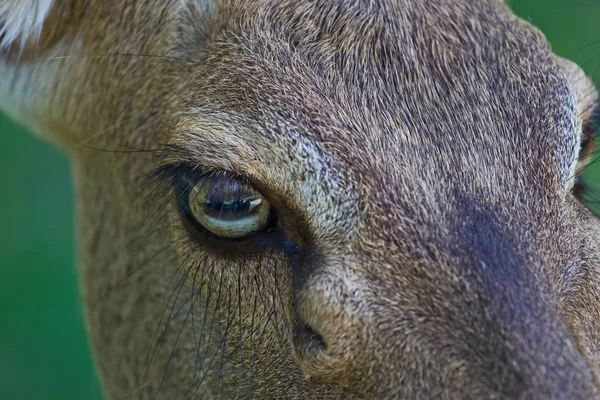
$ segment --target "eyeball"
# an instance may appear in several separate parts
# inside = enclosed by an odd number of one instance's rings
[[[197,182],[188,181],[180,195],[180,203],[181,211],[196,225],[212,236],[223,239],[240,239],[251,235],[255,233],[269,230],[273,228],[272,207],[264,196],[251,185],[223,175],[219,174],[213,177],[204,177]]]

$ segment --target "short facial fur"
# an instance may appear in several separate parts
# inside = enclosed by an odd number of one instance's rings
[[[597,98],[593,86],[576,65],[554,56],[543,35],[497,0],[354,0],[218,0],[214,2],[186,0],[41,1],[33,16],[16,1],[1,3],[0,105],[8,113],[66,149],[72,161],[78,200],[77,215],[82,290],[96,359],[108,398],[291,398],[600,399],[598,376],[600,370],[599,223],[571,193],[584,129]],[[246,176],[280,212],[283,229],[259,243],[233,244],[194,235],[181,222],[170,181],[152,173],[173,162]]]

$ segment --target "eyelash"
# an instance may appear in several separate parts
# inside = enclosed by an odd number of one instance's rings
[[[194,179],[198,180],[202,178],[210,178],[216,176],[227,176],[245,181],[243,177],[237,177],[230,173],[209,168],[197,166],[182,162],[173,162],[161,166],[154,170],[149,176],[148,180],[154,184],[164,187],[166,186],[170,188],[174,186],[183,184],[186,180]]]

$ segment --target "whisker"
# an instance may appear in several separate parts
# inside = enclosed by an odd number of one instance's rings
[[[205,349],[207,353],[208,349],[208,348],[211,342],[212,335],[214,323],[216,318],[216,313],[214,313],[213,316],[209,330],[209,333]],[[219,285],[217,293],[217,301],[218,303],[221,295],[223,276],[224,275],[220,274]],[[201,368],[202,370],[205,359],[204,357],[200,366],[200,370]],[[204,311],[207,313],[207,310]]]
[[[206,295],[206,300],[204,309],[203,318],[200,337],[199,341],[201,346],[206,341],[206,326],[208,319],[208,311],[210,303],[210,299],[212,294],[212,282],[214,274],[214,268],[211,268],[208,285],[207,286],[209,290],[207,297]],[[200,363],[199,369],[202,370],[204,362],[205,356]],[[209,344],[210,343],[206,343],[205,350],[208,348]]]
[[[228,323],[226,326],[224,335],[223,336],[223,348],[221,352],[221,363],[219,367],[219,373],[218,386],[220,389],[220,387],[222,380],[222,376],[224,364],[224,359],[225,351],[227,343],[227,335],[230,324],[229,323],[229,316],[232,315],[231,310],[231,301],[230,290],[228,290],[227,295],[228,300],[227,305],[227,312],[228,318],[227,316]]]
[[[177,335],[171,352],[169,357],[162,377],[157,390],[153,398],[156,399],[159,393],[167,375],[169,367],[171,363],[175,350],[177,344],[179,340],[187,322],[190,316],[190,311],[188,311],[186,316],[179,330]]]
[[[600,7],[600,3],[596,1],[595,2],[580,6],[567,9],[555,12],[535,15],[530,15],[530,17],[536,20],[543,20],[580,12],[591,9]]]
[[[91,306],[91,310],[95,310],[95,309],[102,301],[106,299],[107,296],[120,286],[126,281],[144,268],[148,264],[171,245],[166,245],[153,254],[148,258],[144,261],[124,278],[114,285],[109,287],[106,292],[103,293],[98,301]]]
[[[243,323],[242,316],[241,285],[242,267],[240,264],[237,279],[237,292],[238,306],[239,324],[240,322],[239,331],[239,346],[240,356],[241,370],[244,370],[243,342]]]
[[[271,302],[271,306],[268,305],[266,300],[261,289],[261,286],[256,277],[254,278],[256,286],[258,295],[260,299],[266,310],[270,309],[272,314],[276,314],[276,302],[274,301]],[[283,336],[279,331],[279,327],[273,321],[273,328],[275,332],[279,337],[282,340]],[[274,295],[273,298],[274,300]]]
[[[152,66],[154,70],[154,71],[165,86],[174,94],[185,104],[191,103],[190,102],[182,97],[164,78],[156,66]]]
[[[150,347],[146,356],[144,363],[146,366],[141,372],[139,378],[138,376],[137,382],[139,383],[151,364],[156,351],[151,350],[155,347],[154,345],[167,307],[165,307],[165,300],[167,295],[168,289],[176,275],[177,275],[185,262],[181,263],[175,272],[170,279],[164,294],[161,307],[163,310],[160,317],[154,332],[150,343]],[[175,293],[175,289],[171,294],[167,304],[169,304],[171,300]],[[184,282],[187,274],[184,274],[184,276],[180,282]],[[186,256],[186,260],[192,254],[190,253]],[[165,328],[165,333],[168,328],[168,322]],[[174,305],[176,302],[174,300]]]
[[[185,274],[181,282],[178,287],[176,296],[173,302],[169,315],[165,324],[165,327],[157,340],[158,345],[156,346],[154,351],[147,366],[147,370],[153,362],[155,357],[159,354],[166,339],[165,338],[171,322],[174,315],[178,315],[185,306],[185,302],[178,307],[175,313],[175,308],[179,299],[179,297],[187,279],[188,274]],[[189,317],[189,313],[188,313],[185,320]],[[160,386],[157,392],[160,391]],[[169,360],[170,363],[170,357]]]
[[[254,301],[252,315],[251,319],[250,336],[250,356],[249,379],[249,398],[252,399],[252,393],[254,382],[254,370],[255,354],[256,350],[254,347],[254,336],[255,316],[257,308],[257,300],[258,300],[256,296],[254,296]]]
[[[195,297],[195,287],[197,274],[200,269],[205,270],[205,268],[196,268],[194,272],[194,276],[192,278],[192,294],[190,302],[190,308],[192,319],[192,328],[194,344],[196,351],[196,355],[194,375],[192,379],[195,380],[198,375],[198,369],[200,353],[199,352],[199,347],[195,325],[194,313],[195,303],[196,299],[201,296],[202,290],[202,282],[200,285],[200,293]],[[200,282],[204,281],[202,277]]]
[[[194,382],[198,379],[199,374],[201,370],[200,363],[200,343],[204,328],[206,315],[205,313],[203,316],[203,325],[200,332],[201,336],[199,340],[197,339],[195,326],[192,327],[194,336],[195,347],[196,351],[196,358],[195,363],[194,376],[192,380],[192,387]],[[197,267],[195,272],[197,273],[199,269],[202,269],[202,275],[200,279],[200,291],[196,297],[196,298],[191,304],[192,313],[198,299],[201,299],[202,295],[203,285],[205,273],[207,269],[205,263],[203,263],[203,266]],[[190,389],[189,388],[184,396],[188,394]],[[211,274],[212,272],[212,266],[211,269]]]
[[[231,312],[230,306],[231,302],[230,301],[231,297],[229,295],[230,293],[228,292],[228,320],[225,328],[225,332],[220,342],[220,343],[207,366],[206,370],[202,377],[199,381],[197,385],[190,398],[193,398],[195,394],[201,386],[210,371],[212,364],[216,358],[218,353],[220,352],[222,356],[221,359],[220,370],[218,375],[221,380],[222,373],[222,369],[226,362],[233,358],[233,355],[237,354],[237,349],[232,351],[231,356],[226,359],[223,358],[225,353],[226,346],[227,336],[229,329],[233,323],[234,317],[236,313],[235,309]],[[210,385],[210,384],[214,379],[216,375],[212,377],[204,391],[202,397]],[[219,380],[219,386],[221,385]]]
[[[62,56],[36,57],[37,60],[44,61],[72,60],[83,57],[95,58],[112,57],[132,57],[147,58],[163,60],[170,61],[178,61],[186,63],[195,64],[199,64],[199,61],[191,59],[174,56],[163,55],[159,55],[140,53],[97,53],[93,54],[80,53],[67,55]]]
[[[171,107],[167,107],[159,108],[143,112],[116,123],[106,128],[94,133],[87,137],[81,142],[75,142],[74,144],[79,146],[83,146],[88,142],[98,137],[110,132],[127,124],[133,122],[141,120],[152,117],[162,112],[166,112],[176,110],[183,110],[193,108],[190,106],[175,106]]]

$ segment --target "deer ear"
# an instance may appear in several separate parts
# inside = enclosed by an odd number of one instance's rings
[[[572,61],[556,56],[557,63],[562,70],[575,97],[576,112],[582,124],[579,158],[575,170],[577,174],[582,171],[594,161],[597,155],[596,148],[596,141],[598,126],[598,103],[599,97],[597,89],[594,83],[590,77],[586,75],[582,68]]]
[[[23,49],[29,41],[36,41],[40,38],[46,19],[50,14],[56,0],[5,0],[0,6],[0,47],[5,49],[17,46]]]
[[[32,55],[38,54],[48,49],[68,31],[80,17],[82,11],[81,0],[1,0],[0,5],[0,55],[5,54],[16,56],[20,59]]]
[[[596,106],[598,101],[598,96],[597,89],[592,79],[588,76],[581,67],[572,61],[561,57],[555,56],[556,59],[559,66],[563,72],[575,96],[576,104],[580,117],[584,122],[592,118]]]

